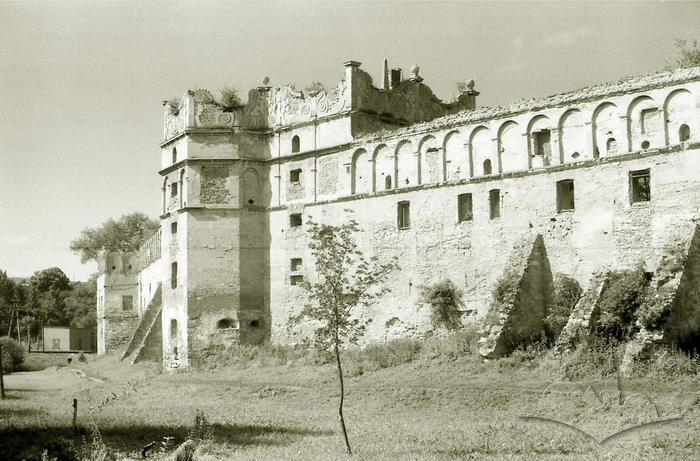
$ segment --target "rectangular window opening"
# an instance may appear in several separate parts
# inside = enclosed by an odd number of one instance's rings
[[[290,227],[298,227],[302,225],[302,218],[301,214],[297,213],[298,214],[290,214]]]
[[[544,156],[542,157],[549,158],[551,155],[551,134],[550,130],[543,130],[534,133],[535,150],[534,154]]]
[[[500,193],[500,189],[494,189],[489,191],[489,201],[490,215],[490,219],[495,219],[500,217],[501,199]]]
[[[290,267],[291,271],[296,272],[300,270],[302,266],[302,259],[300,258],[291,258],[290,263]]]
[[[290,277],[290,285],[300,285],[303,280],[303,276],[301,275],[293,275],[291,276]]]
[[[171,234],[176,234],[177,232],[177,222],[172,222],[171,225]]]
[[[123,295],[122,298],[122,310],[124,311],[128,311],[133,310],[133,296],[131,295]]]
[[[295,183],[300,182],[302,170],[300,169],[295,169],[290,171],[290,182]]]
[[[575,208],[574,195],[574,182],[570,179],[565,180],[561,180],[556,183],[556,189],[557,211],[560,212],[566,210],[572,210]]]
[[[473,219],[472,194],[471,193],[467,193],[458,195],[458,222],[469,221]]]
[[[171,197],[176,197],[178,193],[178,185],[175,181],[171,186]]]
[[[649,168],[644,170],[633,171],[629,173],[630,181],[630,197],[631,203],[651,201],[650,174]]]
[[[173,289],[177,287],[177,262],[173,262],[172,264],[171,262],[171,288],[173,288]]]
[[[406,201],[397,203],[397,221],[398,229],[405,229],[410,228],[410,202]]]

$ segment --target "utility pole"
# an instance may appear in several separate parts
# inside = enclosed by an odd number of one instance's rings
[[[4,400],[5,397],[4,384],[2,357],[2,342],[0,342],[0,399]]]

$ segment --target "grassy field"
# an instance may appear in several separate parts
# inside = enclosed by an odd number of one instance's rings
[[[471,352],[456,353],[454,344],[411,346],[409,342],[402,346],[346,354],[348,367],[346,417],[354,459],[376,460],[527,459],[557,460],[580,459],[700,459],[700,387],[697,374],[661,376],[657,373],[622,381],[621,387],[615,377],[590,376],[574,380],[565,379],[564,365],[547,356],[532,360],[524,356],[483,363]],[[70,459],[69,448],[92,440],[95,428],[117,459],[141,459],[140,450],[147,443],[175,437],[168,451],[154,454],[150,459],[162,459],[189,436],[200,439],[196,460],[317,460],[352,459],[345,454],[337,423],[337,384],[334,368],[318,358],[298,353],[262,352],[247,349],[216,360],[212,358],[205,370],[163,374],[152,364],[124,365],[114,356],[91,358],[88,363],[6,375],[7,399],[0,402],[0,451],[2,459],[40,459],[44,448],[60,459]],[[625,428],[671,418],[681,418],[625,432],[602,444],[601,440]],[[72,435],[72,398],[77,398],[79,435]],[[208,422],[193,428],[196,413],[204,414]],[[550,418],[576,427],[588,434],[554,422],[525,417]]]

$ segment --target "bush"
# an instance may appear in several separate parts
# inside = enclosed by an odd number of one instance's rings
[[[229,87],[225,87],[220,90],[221,96],[221,104],[225,110],[232,110],[237,107],[241,106],[241,101],[239,97],[238,92],[236,89]]]
[[[570,380],[575,380],[583,378],[598,378],[617,375],[621,358],[624,353],[625,343],[621,342],[614,338],[607,338],[603,337],[589,336],[587,340],[581,343],[572,354],[566,357],[563,362],[565,377]]]
[[[666,380],[674,379],[680,376],[695,376],[700,374],[700,356],[696,354],[689,354],[677,349],[665,349],[648,360],[643,360],[635,361],[633,368],[634,377],[645,377]]]
[[[24,360],[24,352],[18,342],[9,337],[2,337],[0,340],[0,344],[2,344],[2,357],[3,373],[10,373],[19,370]]]
[[[444,327],[451,331],[461,327],[461,317],[463,312],[459,308],[463,306],[461,301],[462,293],[451,281],[446,279],[431,285],[421,287],[420,302],[431,305],[431,323],[434,328]]]
[[[171,115],[176,116],[180,115],[179,114],[180,106],[180,102],[181,102],[179,98],[173,98],[168,101],[167,102],[169,110]]]
[[[429,338],[421,343],[421,355],[429,359],[440,357],[451,359],[456,359],[467,356],[473,356],[480,359],[478,352],[478,343],[480,335],[476,327],[472,326],[467,326],[443,336]]]
[[[398,366],[402,364],[410,362],[417,356],[421,349],[421,345],[420,341],[412,339],[398,339],[379,344],[371,344],[363,348],[353,348],[349,349],[343,353],[344,359],[344,364],[349,376],[360,375],[366,372],[373,371],[383,368],[388,368]]]
[[[309,86],[305,88],[307,92],[308,93],[313,96],[321,92],[325,92],[326,90],[325,85],[321,82],[317,81],[313,81]]]
[[[638,329],[635,323],[635,319],[637,311],[644,301],[649,280],[641,264],[633,271],[610,271],[607,275],[607,284],[601,295],[597,305],[598,311],[595,320],[591,323],[597,327],[595,333],[599,335],[613,337],[619,340],[625,340],[631,337]]]
[[[549,312],[545,320],[545,327],[547,335],[550,341],[555,340],[559,335],[566,324],[575,305],[581,297],[583,290],[577,281],[571,277],[563,274],[556,274],[554,278],[554,298],[549,307]]]

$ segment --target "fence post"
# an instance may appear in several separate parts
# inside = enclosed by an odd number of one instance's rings
[[[2,355],[2,344],[0,341],[0,399],[4,399],[5,398],[3,370]]]
[[[75,436],[77,433],[76,420],[77,422],[77,410],[78,402],[76,398],[74,398],[73,401],[73,432]]]

